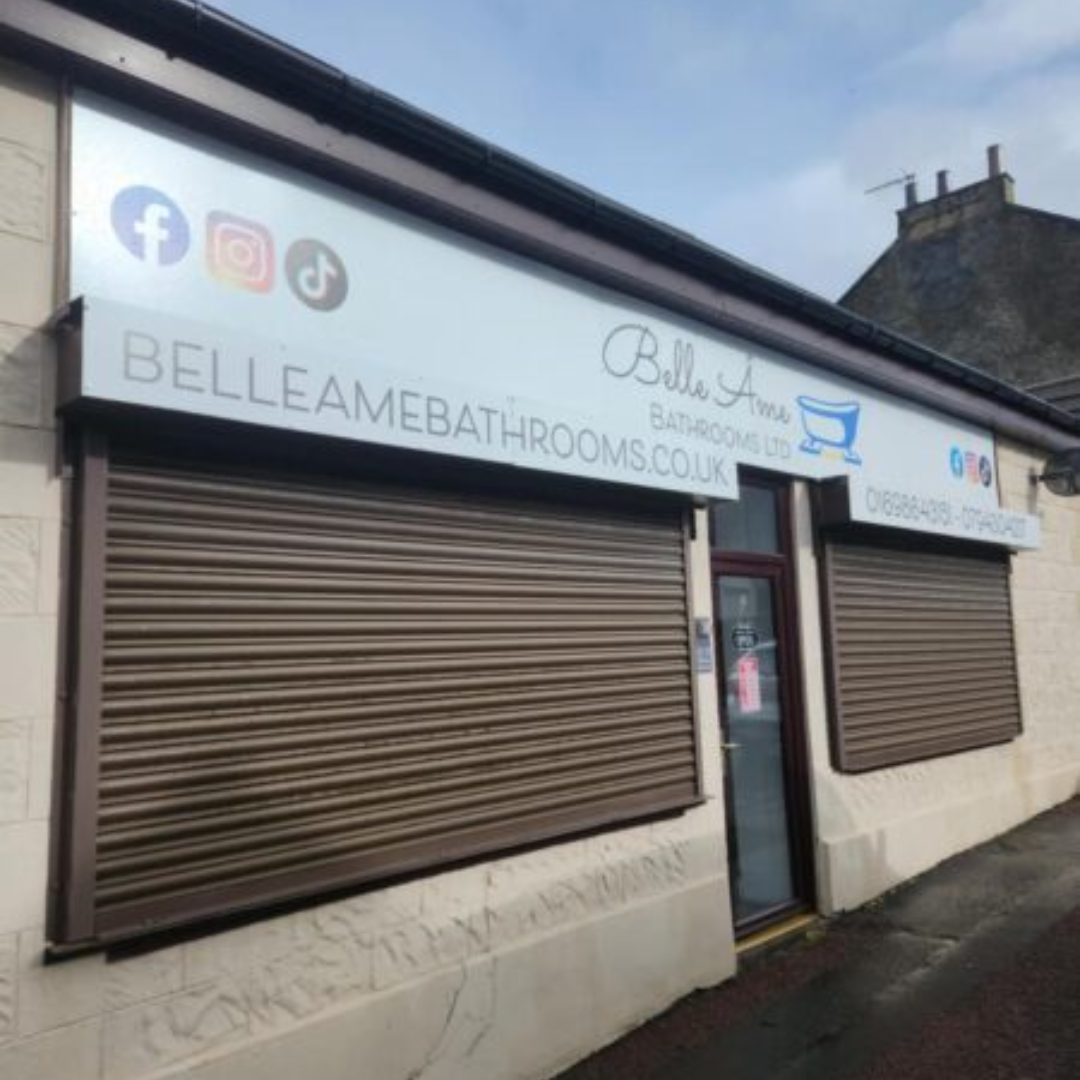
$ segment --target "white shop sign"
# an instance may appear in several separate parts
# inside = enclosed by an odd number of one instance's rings
[[[737,465],[754,465],[805,477],[850,477],[853,515],[884,524],[1023,547],[1038,545],[1038,519],[999,510],[993,439],[979,429],[472,240],[321,182],[81,93],[74,109],[71,296],[86,296],[82,395],[718,498],[737,497]]]

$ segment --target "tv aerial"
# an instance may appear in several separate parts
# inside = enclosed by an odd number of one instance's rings
[[[912,183],[916,180],[916,176],[913,172],[903,171],[899,176],[876,185],[864,191],[865,196],[871,194],[894,187]]]

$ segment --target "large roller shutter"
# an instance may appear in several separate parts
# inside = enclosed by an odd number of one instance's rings
[[[1007,741],[1020,733],[1020,714],[1006,553],[934,552],[865,543],[830,542],[826,546],[826,588],[831,637],[835,755],[840,769],[862,771]]]
[[[126,459],[108,462],[99,762],[92,890],[93,937],[108,939],[277,899],[305,895],[691,804],[699,797],[689,646],[684,518],[679,509],[618,511],[436,493],[408,487],[239,474]]]

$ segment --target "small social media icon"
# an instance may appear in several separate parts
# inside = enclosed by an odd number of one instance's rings
[[[970,483],[979,483],[978,457],[973,451],[965,451],[965,462],[967,478]]]
[[[950,452],[950,466],[952,474],[958,479],[963,479],[965,469],[964,456],[960,448],[953,446]]]
[[[991,463],[987,456],[981,456],[979,462],[979,475],[981,482],[984,487],[990,487],[992,483],[993,475]]]
[[[339,308],[346,298],[349,284],[345,265],[335,251],[323,242],[312,239],[300,239],[290,245],[285,258],[285,272],[289,286],[298,299],[310,307],[323,312]]]
[[[115,195],[111,208],[111,222],[117,237],[126,249],[139,259],[155,266],[167,266],[178,262],[187,253],[190,243],[190,231],[186,218],[174,201],[162,192],[149,186],[138,185],[125,188]]]
[[[213,276],[224,283],[255,292],[268,292],[274,285],[274,249],[272,236],[266,228],[255,222],[220,211],[213,211],[207,217],[206,254],[208,269]]]

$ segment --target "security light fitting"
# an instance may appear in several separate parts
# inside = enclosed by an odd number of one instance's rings
[[[1036,482],[1042,482],[1052,494],[1067,497],[1080,495],[1080,446],[1056,453],[1047,460],[1042,473],[1034,478]]]

